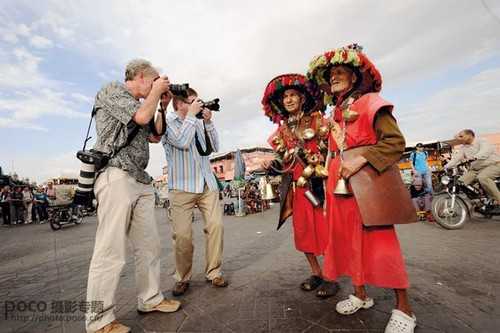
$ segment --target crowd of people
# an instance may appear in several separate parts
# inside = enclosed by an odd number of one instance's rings
[[[223,211],[224,215],[236,215],[241,204],[241,213],[248,214],[254,214],[266,210],[270,208],[270,199],[266,197],[266,189],[261,185],[266,183],[264,182],[259,182],[252,180],[245,182],[244,186],[239,189],[229,184],[225,186],[223,191],[221,193],[221,197],[223,205]]]
[[[36,187],[28,186],[5,186],[0,190],[1,212],[4,226],[9,226],[17,224],[43,223],[47,222],[48,216],[48,208],[51,202],[56,199],[55,190],[52,183],[48,183],[47,187],[40,186]]]

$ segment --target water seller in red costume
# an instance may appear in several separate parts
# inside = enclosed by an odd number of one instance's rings
[[[319,288],[315,294],[319,297],[326,297],[333,296],[338,290],[338,284],[329,282],[324,280],[322,270],[317,257],[323,255],[328,239],[328,230],[324,205],[324,181],[327,176],[325,165],[329,130],[320,108],[319,101],[321,96],[318,88],[303,75],[299,74],[285,74],[274,78],[266,87],[262,101],[265,114],[272,121],[278,125],[277,130],[269,137],[269,142],[277,154],[277,159],[271,163],[264,163],[265,168],[282,174],[282,183],[280,189],[281,205],[278,229],[291,214],[293,222],[294,237],[296,249],[304,253],[310,265],[312,275],[301,284],[302,290],[311,291]]]
[[[328,167],[329,176],[327,181],[326,194],[330,239],[325,253],[324,273],[327,278],[335,282],[340,276],[350,276],[355,292],[346,300],[338,302],[335,309],[341,314],[350,315],[361,309],[368,309],[374,305],[373,299],[369,298],[365,288],[366,284],[384,288],[394,289],[396,294],[396,306],[385,329],[385,333],[404,332],[413,332],[416,324],[416,319],[409,304],[407,290],[409,283],[399,243],[394,226],[374,227],[364,227],[356,197],[334,194],[340,179],[347,180],[367,164],[381,173],[398,162],[405,147],[405,140],[399,129],[393,114],[393,105],[378,96],[382,83],[381,75],[359,46],[355,44],[347,47],[336,49],[316,57],[311,61],[307,77],[316,82],[324,94],[324,103],[333,105],[330,121],[330,131]],[[342,151],[362,146],[366,147],[363,153],[349,160],[342,160]]]

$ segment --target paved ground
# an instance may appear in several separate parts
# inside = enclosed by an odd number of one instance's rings
[[[370,288],[369,292],[377,304],[374,308],[346,317],[338,315],[334,310],[335,303],[351,292],[348,280],[341,280],[342,292],[334,298],[324,301],[299,289],[299,284],[308,274],[305,258],[293,248],[290,223],[278,232],[274,231],[277,209],[276,207],[264,213],[241,218],[231,217],[225,218],[225,256],[224,271],[232,284],[226,289],[215,289],[206,284],[202,273],[204,253],[202,223],[197,217],[194,225],[196,238],[194,280],[188,293],[182,299],[184,308],[175,314],[158,314],[138,315],[135,309],[133,262],[131,257],[122,275],[117,297],[119,305],[118,319],[131,327],[136,332],[382,332],[394,302],[393,293],[389,290]],[[418,320],[418,332],[500,332],[499,292],[500,288],[500,220],[477,220],[458,231],[447,231],[433,225],[420,223],[398,228],[412,284],[411,298]],[[78,305],[84,301],[88,266],[92,252],[96,223],[92,217],[83,224],[54,232],[46,225],[31,225],[0,229],[0,332],[84,332],[84,327]],[[173,284],[171,276],[173,265],[169,227],[163,210],[158,209],[158,222],[163,245],[162,274],[162,287],[167,295]],[[10,311],[14,304],[21,311]]]

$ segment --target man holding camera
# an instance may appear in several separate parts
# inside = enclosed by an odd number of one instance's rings
[[[192,237],[192,218],[195,205],[199,207],[204,219],[204,232],[206,236],[206,255],[205,278],[216,287],[225,287],[229,284],[222,276],[221,270],[223,246],[223,235],[222,214],[219,202],[218,185],[210,165],[209,156],[212,151],[217,151],[219,146],[218,135],[212,120],[212,112],[206,108],[193,89],[189,88],[187,92],[187,98],[174,95],[173,104],[175,112],[167,115],[167,131],[162,141],[164,146],[168,166],[169,198],[172,209],[171,218],[173,245],[175,252],[176,271],[173,277],[176,281],[173,292],[173,296],[179,296],[185,293],[188,288],[192,273],[193,248]]]
[[[133,245],[136,268],[136,279],[139,312],[173,312],[179,310],[180,304],[177,300],[165,300],[160,288],[160,242],[154,215],[154,193],[151,183],[152,179],[145,171],[149,158],[148,142],[154,135],[164,131],[164,114],[160,112],[154,122],[155,111],[161,95],[166,94],[170,97],[168,77],[159,77],[158,71],[146,60],[133,60],[127,65],[125,73],[125,83],[113,82],[105,86],[98,92],[95,101],[97,141],[94,149],[112,156],[106,166],[99,171],[94,186],[94,191],[98,204],[97,216],[98,222],[94,251],[89,270],[87,294],[87,301],[92,304],[100,304],[87,313],[86,324],[87,332],[112,333],[130,332],[129,328],[117,322],[115,318],[116,299],[115,295],[121,273],[126,261],[126,239],[130,239]]]

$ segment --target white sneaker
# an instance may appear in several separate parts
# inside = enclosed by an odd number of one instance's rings
[[[416,326],[416,319],[415,315],[410,316],[400,310],[394,309],[392,313],[391,317],[385,329],[384,333],[413,333]]]
[[[349,295],[349,298],[343,301],[339,302],[336,306],[336,310],[339,314],[348,315],[354,314],[356,312],[361,309],[367,309],[371,308],[374,304],[373,299],[367,297],[365,300],[361,300],[361,299],[353,295]]]

